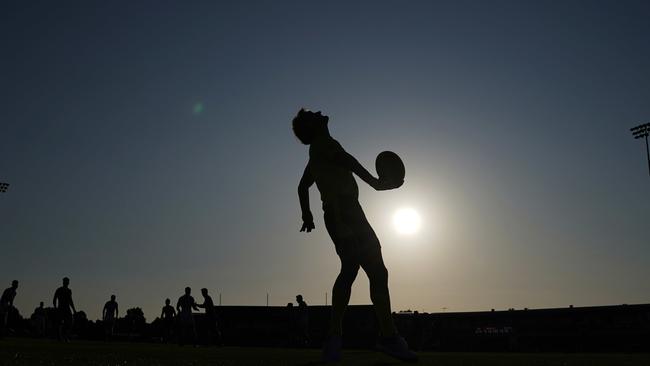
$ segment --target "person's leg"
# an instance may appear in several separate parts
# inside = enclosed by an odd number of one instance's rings
[[[369,279],[371,300],[374,306],[382,336],[392,336],[396,334],[396,330],[391,313],[390,296],[388,286],[388,272],[383,262],[380,250],[377,258],[372,258],[364,262],[362,266]]]
[[[370,296],[378,319],[381,335],[385,337],[394,336],[397,332],[391,314],[390,296],[388,286],[388,272],[383,261],[379,240],[371,226],[364,218],[359,223],[359,238],[360,262],[361,266],[368,276],[370,288]]]
[[[330,335],[338,336],[342,336],[342,323],[345,310],[349,302],[351,294],[351,288],[359,269],[359,263],[341,258],[341,269],[333,287],[332,294],[332,308],[330,326]]]

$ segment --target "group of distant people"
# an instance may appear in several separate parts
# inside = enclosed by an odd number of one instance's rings
[[[179,332],[178,337],[179,344],[191,343],[196,345],[198,336],[194,319],[193,310],[204,309],[207,320],[209,338],[211,344],[221,345],[221,334],[218,324],[216,311],[214,303],[206,288],[201,288],[201,293],[205,301],[199,305],[191,295],[191,288],[186,286],[184,294],[178,300],[175,308],[170,305],[170,299],[166,299],[160,317],[163,324],[163,342],[170,342],[175,334],[175,326],[178,325]],[[55,291],[53,301],[56,317],[54,321],[57,328],[57,335],[59,340],[66,342],[70,341],[70,335],[76,310],[72,296],[72,292],[69,287],[70,279],[65,276],[62,281],[62,286]],[[9,314],[13,306],[19,284],[18,280],[13,280],[10,287],[4,290],[0,299],[0,338],[4,335],[7,329]],[[102,312],[102,321],[107,340],[113,337],[116,323],[119,315],[119,306],[116,300],[116,295],[111,295],[110,300],[105,303]],[[36,322],[37,330],[41,335],[45,334],[47,319],[47,313],[42,301],[39,307],[35,309],[33,318]]]
[[[178,323],[178,340],[180,345],[191,343],[196,345],[197,339],[197,335],[196,326],[193,314],[193,309],[198,311],[201,307],[205,311],[208,336],[210,344],[220,345],[222,340],[219,328],[215,306],[213,301],[206,288],[201,288],[201,293],[204,299],[203,304],[197,304],[193,296],[191,296],[191,288],[186,286],[185,293],[178,300],[175,308],[170,305],[170,299],[166,299],[160,317],[163,322],[163,341],[168,342],[171,340],[174,332],[174,325]]]
[[[73,314],[76,312],[72,298],[72,293],[69,287],[69,278],[65,277],[63,280],[63,285],[56,290],[53,299],[53,304],[57,314],[58,336],[60,340],[68,341],[73,319]],[[0,299],[0,336],[3,336],[7,330],[9,315],[12,308],[19,284],[18,280],[13,280],[10,287],[4,290]],[[44,306],[42,301],[39,306],[35,311],[36,316],[41,320],[42,324],[38,324],[44,328],[46,318]]]

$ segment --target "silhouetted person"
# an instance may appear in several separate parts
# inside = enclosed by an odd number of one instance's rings
[[[309,343],[309,321],[308,306],[301,295],[297,295],[296,300],[298,304],[298,308],[296,320],[297,320],[297,339],[298,345],[303,346],[307,346]]]
[[[13,307],[13,303],[16,295],[19,283],[17,280],[13,280],[10,287],[4,290],[0,299],[0,338],[3,337],[6,330],[8,326],[9,313]]]
[[[220,344],[221,340],[221,335],[218,327],[218,323],[216,311],[212,298],[208,295],[208,291],[206,288],[202,288],[201,291],[204,300],[203,304],[196,305],[199,307],[204,309],[206,318],[208,334],[209,342],[216,345]]]
[[[34,323],[38,336],[44,336],[45,334],[47,322],[47,315],[46,310],[44,307],[44,303],[40,301],[39,307],[35,308],[32,318],[33,318]]]
[[[185,343],[187,337],[191,337],[192,341],[192,344],[196,345],[197,336],[196,331],[195,323],[192,310],[199,310],[194,299],[191,295],[191,287],[185,287],[185,294],[179,298],[177,303],[178,317],[180,327],[179,344],[182,345]]]
[[[73,314],[76,313],[72,297],[72,292],[69,286],[70,278],[64,277],[62,281],[63,285],[57,289],[54,295],[53,302],[54,307],[57,311],[58,320],[58,334],[59,340],[68,342],[73,322]]]
[[[405,340],[397,332],[391,316],[390,298],[388,287],[388,273],[382,258],[380,243],[374,231],[368,222],[358,200],[358,188],[353,173],[376,190],[385,190],[399,187],[403,182],[390,181],[377,179],[370,173],[334,139],[330,135],[328,128],[329,117],[321,114],[301,109],[292,121],[293,132],[303,144],[309,145],[309,159],[298,187],[298,191],[303,223],[300,231],[309,232],[315,228],[309,202],[309,189],[315,182],[320,192],[326,228],[334,244],[341,263],[341,270],[335,282],[332,293],[332,314],[328,339],[323,348],[323,361],[332,362],[340,360],[343,315],[350,298],[352,285],[361,266],[369,277],[371,298],[375,308],[381,332],[379,347],[383,352],[403,360],[416,360],[418,356],[409,350]]]
[[[287,305],[287,342],[290,347],[296,345],[296,316],[293,303],[289,302]]]
[[[115,295],[111,295],[110,300],[105,303],[102,314],[102,317],[104,325],[105,335],[107,339],[111,339],[114,333],[114,329],[117,317],[118,317],[118,303],[115,301],[116,297]]]
[[[165,299],[165,306],[163,306],[161,313],[161,317],[163,324],[163,342],[169,342],[173,333],[174,321],[176,317],[176,311],[173,306],[170,305],[170,299]]]

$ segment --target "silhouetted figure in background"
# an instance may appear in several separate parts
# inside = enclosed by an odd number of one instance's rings
[[[63,285],[57,289],[54,295],[53,302],[54,308],[57,310],[58,334],[59,341],[69,342],[70,332],[72,328],[73,320],[73,315],[76,311],[72,298],[72,292],[69,286],[70,279],[64,276],[63,281]]]
[[[293,303],[289,302],[287,305],[287,343],[289,347],[295,346],[296,342],[296,316]]]
[[[341,270],[335,282],[332,293],[332,313],[329,336],[323,348],[323,361],[334,362],[340,360],[343,315],[350,298],[352,285],[361,266],[369,277],[371,297],[377,316],[381,333],[379,349],[388,354],[403,360],[416,360],[418,356],[409,350],[405,340],[397,332],[391,316],[390,298],[388,287],[388,273],[383,261],[380,243],[374,231],[368,222],[358,200],[358,186],[352,174],[356,175],[376,190],[385,190],[399,187],[403,182],[394,182],[377,179],[370,173],[352,156],[346,152],[338,142],[331,137],[328,128],[329,116],[301,109],[292,121],[293,132],[303,144],[309,145],[309,160],[299,184],[298,191],[303,223],[300,231],[309,232],[315,228],[309,202],[309,189],[315,182],[320,192],[326,228],[334,244],[341,263]]]
[[[308,346],[310,341],[309,336],[309,321],[308,306],[301,295],[297,295],[296,300],[298,304],[297,315],[296,319],[297,321],[297,342],[299,346]]]
[[[196,346],[197,336],[195,323],[192,310],[199,310],[194,299],[191,295],[191,287],[185,287],[185,294],[179,298],[177,303],[178,317],[180,327],[179,344],[183,345],[189,336],[192,340],[192,344]]]
[[[105,336],[107,340],[113,337],[116,320],[118,316],[118,303],[115,301],[116,297],[115,295],[111,295],[110,300],[105,303],[103,310],[103,317],[102,317],[104,325]]]
[[[13,280],[10,287],[4,290],[0,299],[0,338],[2,338],[7,330],[8,326],[9,312],[13,308],[13,304],[17,291],[19,283],[17,280]]]
[[[176,312],[173,306],[170,305],[170,299],[167,298],[165,301],[165,305],[162,309],[161,313],[161,317],[163,324],[163,342],[169,342],[171,339],[173,333],[174,321],[176,317]]]
[[[203,304],[196,305],[201,308],[205,309],[205,313],[208,333],[209,342],[212,344],[219,345],[221,341],[221,336],[218,324],[217,316],[215,307],[212,298],[208,295],[208,291],[206,288],[202,288],[201,291],[204,300]]]
[[[41,337],[45,335],[47,324],[47,315],[46,310],[44,307],[44,302],[40,302],[39,307],[35,308],[32,318],[37,334],[37,335]]]

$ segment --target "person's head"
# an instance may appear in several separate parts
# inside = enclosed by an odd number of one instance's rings
[[[289,302],[287,305],[288,308],[291,308],[295,305],[293,303]]]
[[[70,281],[70,279],[68,277],[64,277],[62,281],[63,281],[63,286],[66,287],[69,285]]]
[[[171,301],[170,300],[168,297],[165,301],[165,303],[168,307],[169,306]]]
[[[116,297],[115,295],[111,295],[110,299],[111,297],[111,301],[115,301]]]
[[[13,280],[11,284],[11,286],[13,289],[17,289],[18,287],[19,282],[17,280]]]
[[[191,289],[190,287],[186,287],[185,289],[185,293],[186,295],[190,295],[191,293]]]
[[[314,112],[302,108],[292,120],[292,127],[295,135],[303,144],[307,145],[311,144],[316,137],[325,134],[329,134],[328,125],[329,117],[324,115],[319,111],[314,113]]]
[[[207,288],[202,288],[201,291],[201,293],[204,297],[208,295],[208,292]]]
[[[39,304],[39,307],[42,308],[44,307],[44,302],[41,301]]]
[[[302,294],[301,296],[300,294],[296,296],[296,301],[300,303],[301,301],[302,303],[303,299]]]

